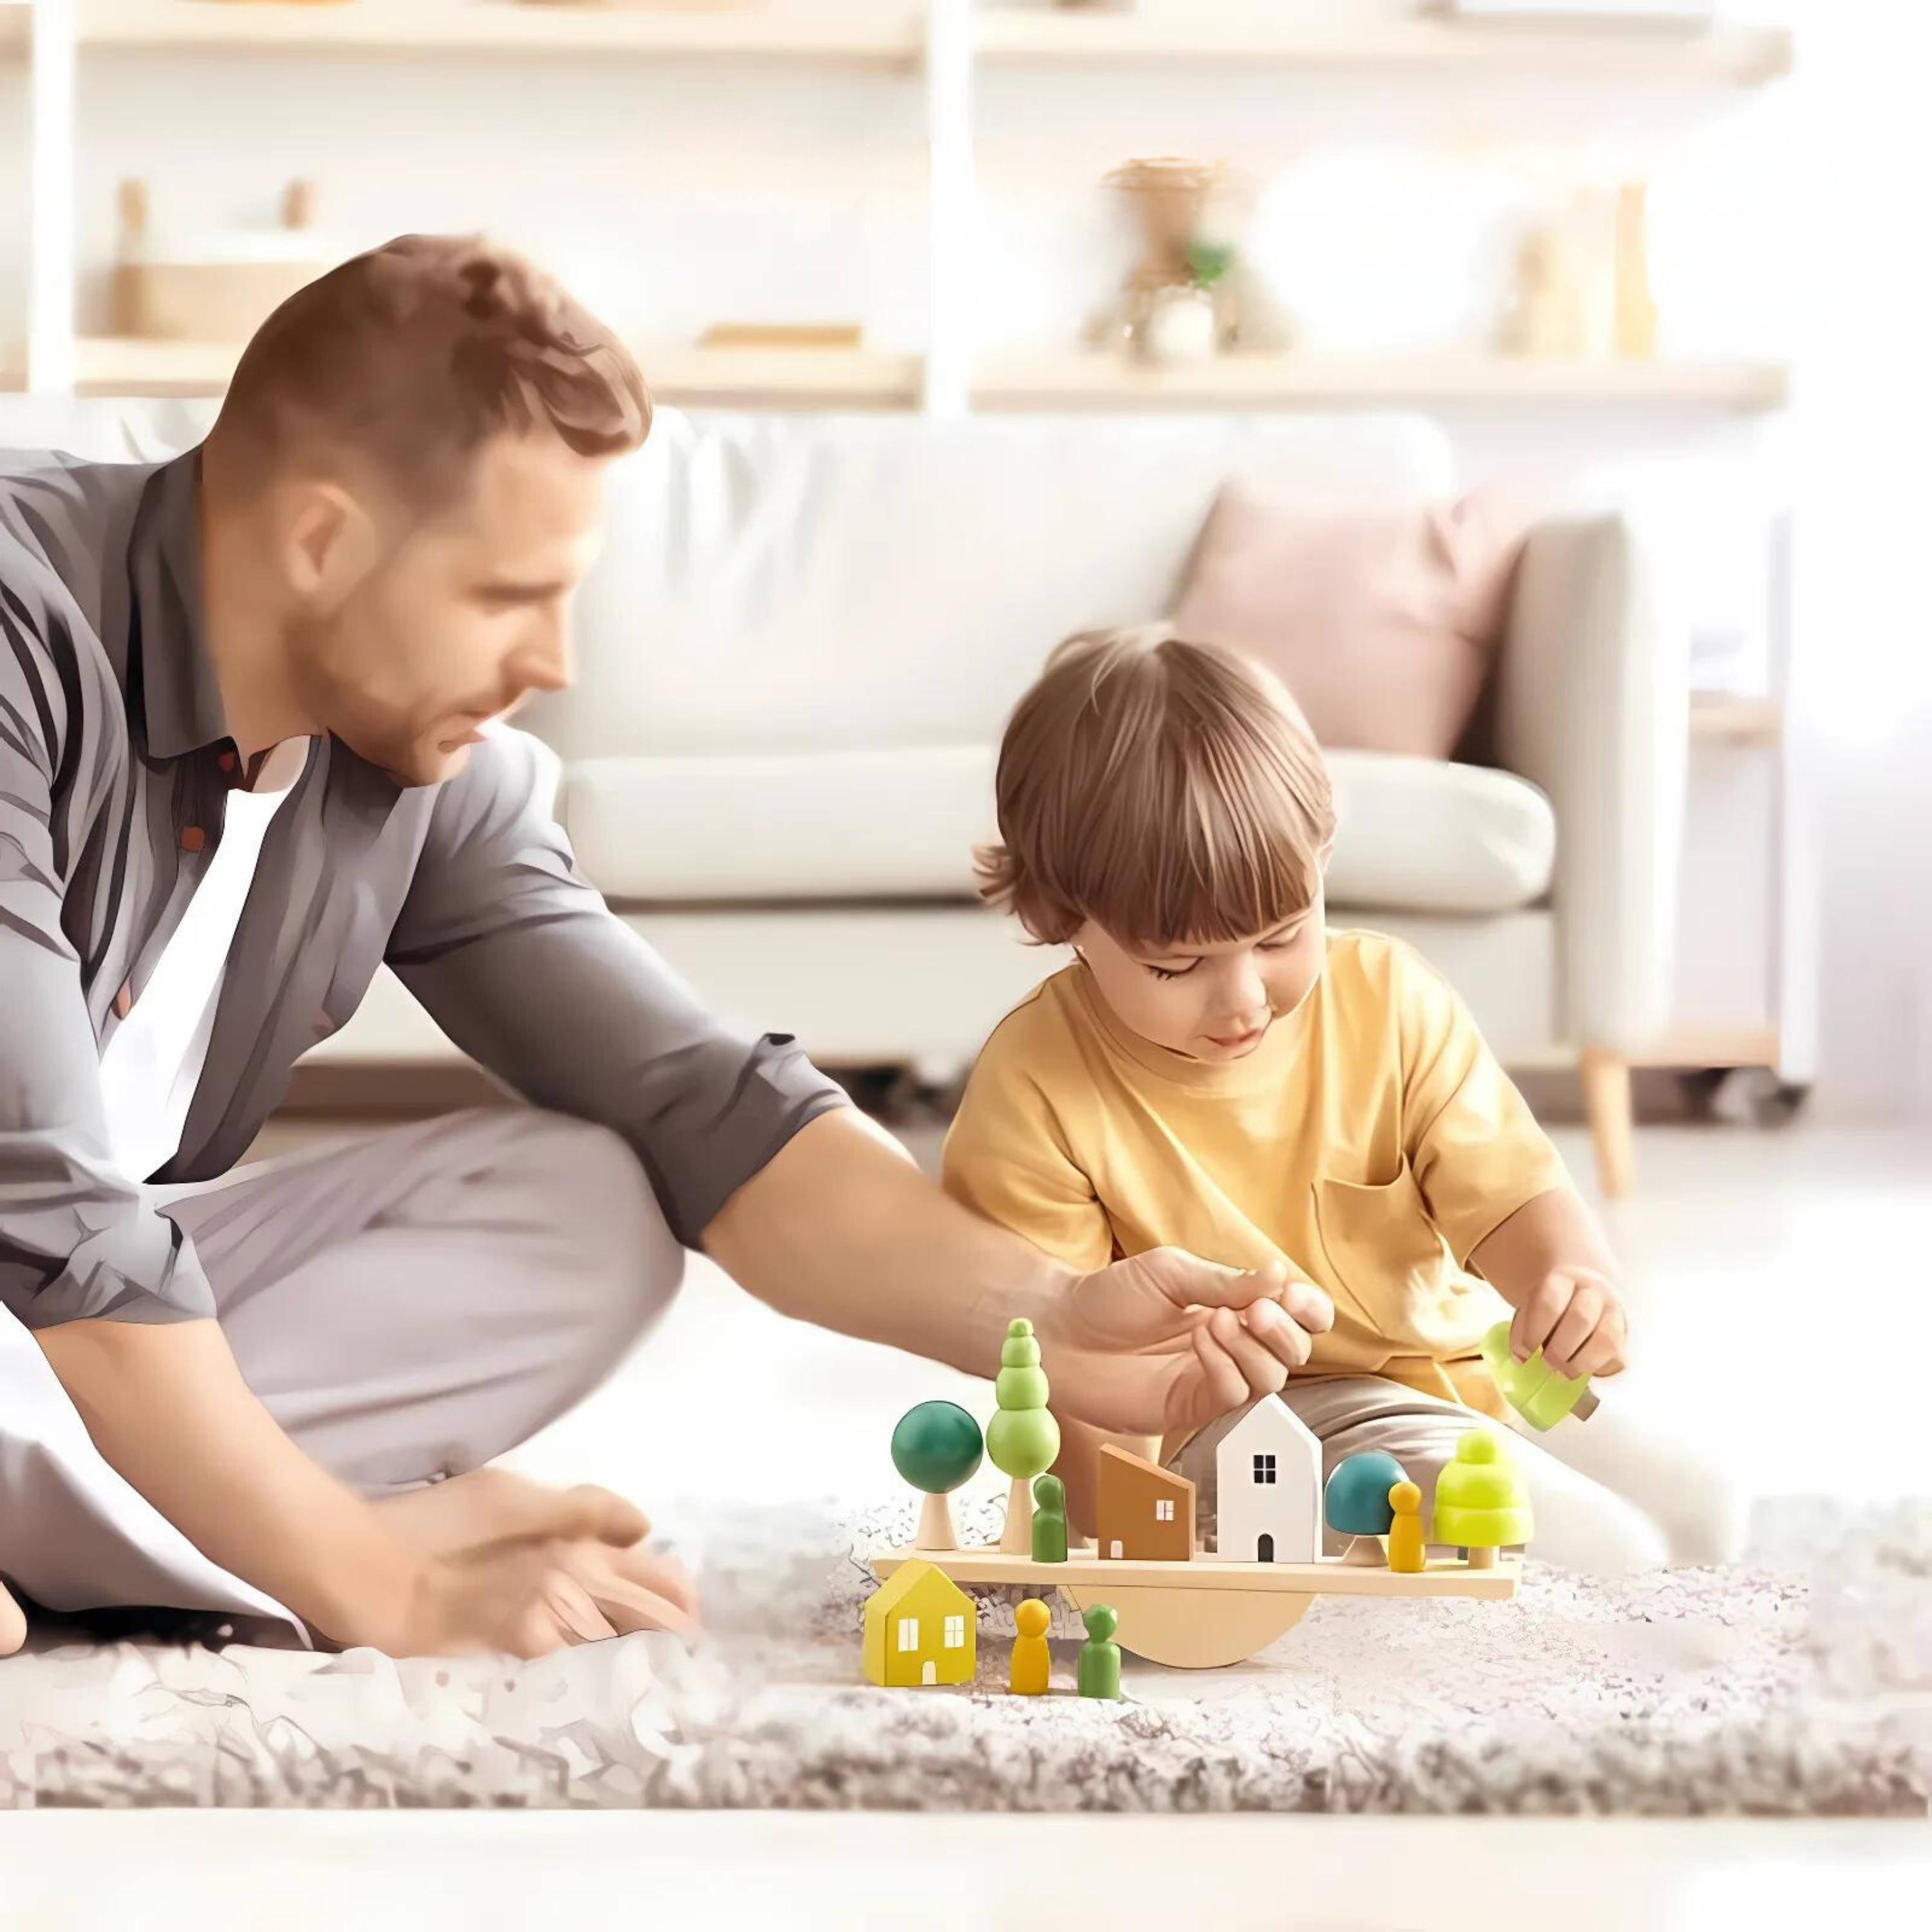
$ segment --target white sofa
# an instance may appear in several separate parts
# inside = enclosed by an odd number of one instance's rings
[[[684,416],[663,411],[646,448],[614,478],[607,550],[578,601],[578,682],[530,716],[565,765],[560,809],[585,871],[637,928],[714,1003],[749,1024],[794,1031],[828,1065],[904,1064],[938,1081],[956,1078],[1006,1006],[1056,963],[974,902],[970,848],[991,831],[992,752],[1006,713],[1052,643],[1071,629],[1154,616],[1169,607],[1192,542],[1221,481],[1240,469],[1328,504],[1427,500],[1456,488],[1447,440],[1427,420],[1405,416],[1077,418]],[[1682,639],[1656,620],[1630,525],[1610,516],[1539,527],[1528,541],[1497,675],[1495,770],[1339,751],[1332,755],[1341,822],[1330,884],[1334,917],[1394,931],[1417,944],[1461,988],[1496,1048],[1512,1064],[1583,1064],[1606,1185],[1621,1185],[1628,1160],[1628,1054],[1660,1030],[1668,986],[1688,700]],[[0,399],[0,444],[146,458],[180,447],[206,428],[213,404]],[[429,1060],[455,1052],[387,975],[353,1022],[316,1052],[336,1062]]]

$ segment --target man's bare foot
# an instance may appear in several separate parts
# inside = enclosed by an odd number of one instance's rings
[[[15,1654],[25,1642],[27,1629],[26,1616],[4,1585],[0,1585],[0,1658]]]
[[[688,1631],[698,1622],[697,1592],[690,1576],[676,1558],[643,1547],[651,1525],[643,1513],[609,1492],[582,1485],[571,1495],[594,1495],[608,1505],[630,1538],[627,1544],[589,1538],[558,1545],[554,1555],[573,1609],[566,1620],[580,1642],[653,1628]],[[378,1502],[376,1507],[400,1537],[427,1557],[445,1558],[530,1534],[555,1510],[560,1492],[508,1471],[488,1467]]]

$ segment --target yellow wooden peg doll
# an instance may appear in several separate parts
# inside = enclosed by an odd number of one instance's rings
[[[1425,1541],[1420,1511],[1420,1492],[1416,1484],[1405,1480],[1392,1485],[1388,1496],[1394,1514],[1388,1543],[1388,1568],[1394,1572],[1420,1573],[1425,1568]]]
[[[1046,1634],[1050,1618],[1047,1604],[1039,1599],[1026,1599],[1018,1606],[1016,1612],[1016,1636],[1012,1648],[1009,1681],[1010,1690],[1016,1695],[1036,1696],[1046,1694],[1050,1684],[1051,1657]]]

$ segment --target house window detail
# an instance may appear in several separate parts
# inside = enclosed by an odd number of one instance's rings
[[[1273,1453],[1256,1453],[1252,1458],[1252,1480],[1254,1484],[1272,1485],[1276,1482],[1276,1457]]]
[[[944,1619],[944,1644],[946,1649],[963,1648],[965,1642],[964,1614],[947,1616]]]
[[[1174,1519],[1174,1504],[1172,1498],[1160,1498],[1156,1501],[1155,1508],[1156,1520],[1160,1522],[1172,1522]]]
[[[916,1652],[920,1648],[919,1621],[915,1616],[898,1618],[897,1624],[897,1641],[898,1651],[902,1653]]]

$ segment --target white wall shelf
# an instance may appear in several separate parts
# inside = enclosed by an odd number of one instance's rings
[[[1132,16],[989,8],[975,16],[973,41],[986,63],[1075,69],[1112,66],[1250,65],[1372,76],[1571,75],[1597,82],[1756,86],[1791,70],[1793,39],[1783,29],[1736,26],[1681,32],[1637,28],[1500,27],[1419,19],[1343,32],[1262,22],[1165,22]],[[789,60],[910,69],[921,61],[926,34],[916,9],[885,26],[853,20],[727,9],[691,13],[514,4],[514,0],[416,0],[405,7],[368,0],[336,6],[214,4],[214,0],[78,0],[81,44],[104,49],[195,48],[369,56],[598,54]],[[0,0],[0,46],[20,44],[26,38],[22,0]]]
[[[406,5],[373,0],[335,5],[275,4],[217,4],[212,0],[80,0],[79,40],[86,49],[153,50],[180,49],[391,56],[600,55],[618,57],[738,58],[910,70],[920,61],[924,38],[922,21],[910,4],[896,27],[832,18],[731,10],[684,12],[513,4],[513,0],[412,0]]]
[[[993,358],[982,363],[974,379],[974,403],[985,410],[1256,409],[1354,406],[1641,406],[1743,411],[1774,410],[1785,402],[1788,384],[1785,368],[1774,364],[1618,360],[1561,362],[1480,356],[1349,359],[1316,355],[1227,356],[1197,366],[1162,370],[1096,353]]]
[[[654,395],[661,401],[686,406],[860,410],[914,408],[919,402],[924,365],[918,356],[868,350],[705,349],[682,346],[641,347],[638,352]],[[224,388],[241,352],[238,344],[84,337],[76,345],[75,387],[83,394],[142,396],[218,394]],[[22,372],[16,364],[0,361],[0,389],[19,388]]]
[[[1355,30],[1321,29],[1289,22],[1149,20],[1132,15],[993,8],[982,10],[976,25],[979,52],[989,63],[1068,68],[1094,66],[1255,65],[1382,76],[1409,70],[1438,76],[1488,75],[1572,75],[1589,80],[1648,84],[1756,85],[1783,76],[1792,68],[1792,35],[1778,29],[1728,26],[1678,32],[1644,27],[1497,26],[1428,19],[1396,20]]]
[[[1230,356],[1195,369],[1162,371],[1098,356],[1000,358],[982,364],[973,380],[973,404],[981,410],[1096,412],[1389,406],[1646,406],[1737,411],[1774,410],[1784,400],[1786,372],[1776,364],[1633,363],[1552,364],[1492,358],[1390,359]],[[912,408],[920,400],[923,358],[873,349],[710,349],[669,346],[639,349],[653,392],[665,401],[694,406]],[[239,356],[239,344],[89,337],[76,344],[76,385],[84,393],[148,395],[219,393]],[[1767,721],[1747,700],[1723,700],[1705,706],[1700,735],[1761,740]],[[20,370],[0,361],[0,387],[18,387]]]

